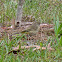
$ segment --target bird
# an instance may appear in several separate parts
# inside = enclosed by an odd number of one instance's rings
[[[27,33],[31,36],[36,34],[37,33],[39,29],[40,21],[36,21],[34,22],[33,23],[33,24],[27,28],[27,29],[22,31],[21,33]]]

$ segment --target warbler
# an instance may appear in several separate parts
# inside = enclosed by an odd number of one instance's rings
[[[38,32],[40,23],[39,21],[34,21],[36,22],[32,22],[34,23],[25,30],[20,33],[28,33],[30,35],[34,35]]]

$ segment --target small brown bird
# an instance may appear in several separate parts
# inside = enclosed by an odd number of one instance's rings
[[[37,22],[32,22],[34,23],[25,30],[20,33],[27,33],[31,36],[36,34],[38,32],[40,23],[39,21],[35,21]]]

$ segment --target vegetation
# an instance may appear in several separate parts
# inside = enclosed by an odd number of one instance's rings
[[[62,6],[61,2],[58,0],[54,0],[53,2],[50,0],[32,0],[32,2],[28,1],[30,0],[25,0],[25,2],[23,8],[24,12],[23,10],[23,16],[27,15],[25,16],[31,15],[35,17],[35,19],[40,21],[41,19],[42,21],[42,23],[52,23],[56,26],[54,26],[55,31],[55,35],[50,41],[48,37],[47,43],[51,41],[51,47],[55,49],[52,51],[46,50],[48,49],[44,50],[40,49],[35,51],[32,50],[32,48],[28,49],[21,49],[21,51],[16,54],[13,53],[13,52],[9,54],[6,54],[10,51],[11,51],[13,46],[17,46],[18,44],[19,39],[20,39],[23,37],[19,38],[19,37],[14,40],[13,39],[10,43],[10,41],[7,37],[2,40],[1,39],[0,46],[0,62],[61,62],[62,60],[62,34],[61,36],[62,32],[62,23],[58,23],[61,21],[62,21],[62,13],[61,15],[62,11],[61,13]],[[7,0],[3,1],[5,0],[1,0],[0,3],[1,3],[0,10],[0,15],[1,13],[0,18],[0,22],[4,23],[2,22],[7,21],[9,21],[14,18],[16,18],[17,4],[18,1],[14,0],[9,0],[9,1]],[[26,42],[22,42],[22,45],[26,44],[24,43]],[[40,44],[42,43],[37,43]],[[23,34],[22,36],[24,36]]]
[[[25,2],[23,8],[24,12],[23,10],[23,16],[27,15],[25,16],[32,15],[34,17],[35,17],[36,20],[42,20],[43,23],[46,23],[44,22],[48,23],[53,22],[54,14],[56,15],[54,16],[58,16],[60,21],[62,21],[62,17],[61,19],[62,15],[62,10],[61,12],[62,7],[62,3],[61,5],[62,2],[58,0],[54,0],[53,3],[51,0],[45,1],[47,0],[32,0],[32,2],[28,1],[30,0],[25,0]],[[13,17],[14,18],[15,15],[16,17],[17,5],[17,0],[13,1],[15,0],[9,0],[9,3],[8,0],[3,1],[5,0],[1,0],[1,5],[0,9],[1,7],[0,12],[1,16],[0,17],[0,22],[6,21],[10,21]]]

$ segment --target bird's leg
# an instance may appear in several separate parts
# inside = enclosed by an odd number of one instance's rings
[[[27,33],[28,37],[28,42],[30,39],[30,35],[28,34]]]

